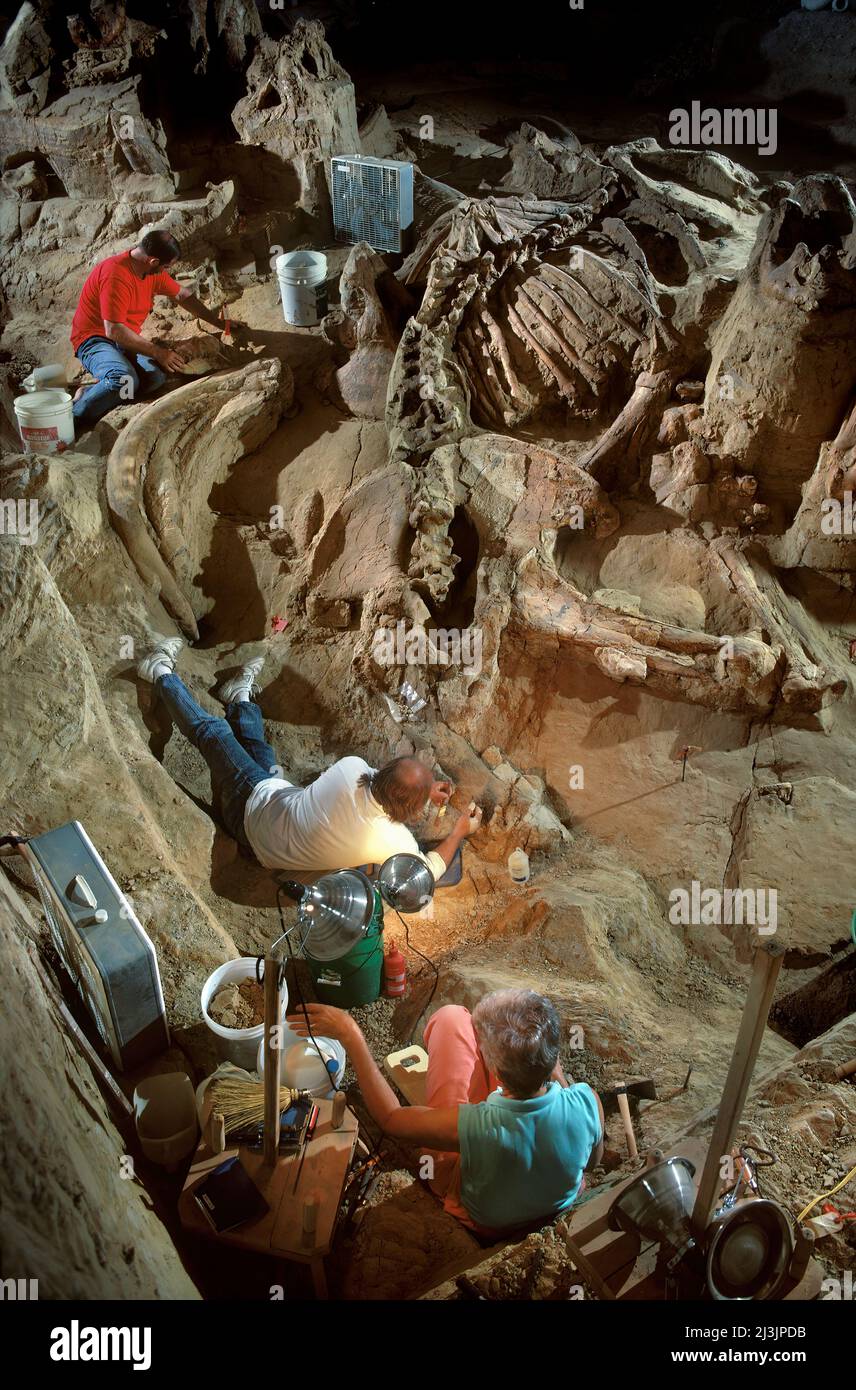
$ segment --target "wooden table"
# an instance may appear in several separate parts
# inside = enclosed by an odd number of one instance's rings
[[[280,1156],[273,1170],[264,1167],[262,1153],[249,1150],[246,1146],[227,1146],[224,1152],[213,1155],[205,1137],[198,1146],[177,1206],[182,1225],[194,1233],[224,1243],[310,1266],[316,1297],[328,1297],[323,1260],[331,1249],[343,1191],[352,1162],[358,1136],[358,1121],[352,1111],[346,1108],[341,1127],[335,1131],[331,1125],[332,1101],[318,1100],[319,1116],[313,1139],[309,1142],[296,1193],[291,1194],[302,1152]],[[192,1194],[192,1189],[206,1174],[236,1154],[270,1207],[261,1219],[220,1234],[215,1231]],[[308,1241],[303,1232],[303,1203],[311,1194],[319,1198],[315,1231]],[[203,1134],[208,1116],[203,1111]]]

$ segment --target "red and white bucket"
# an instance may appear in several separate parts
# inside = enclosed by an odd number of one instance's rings
[[[24,452],[30,454],[43,454],[60,453],[74,444],[74,423],[71,394],[63,390],[55,388],[29,392],[15,399],[14,408]]]

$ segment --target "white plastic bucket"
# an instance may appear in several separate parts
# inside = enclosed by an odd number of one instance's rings
[[[201,1003],[203,1019],[214,1036],[218,1056],[248,1071],[254,1068],[259,1047],[264,1035],[264,1023],[245,1029],[230,1029],[219,1024],[208,1014],[208,1004],[221,987],[231,983],[239,983],[248,977],[255,978],[256,957],[247,957],[228,962],[212,973],[201,992]],[[281,1020],[285,1018],[287,1010],[287,987],[283,981],[281,993]]]
[[[14,408],[25,453],[37,453],[42,454],[59,453],[74,443],[74,424],[71,394],[61,389],[34,390],[15,399]]]
[[[135,1089],[133,1098],[136,1130],[144,1153],[149,1159],[173,1170],[195,1147],[198,1132],[197,1115],[194,1087],[186,1073],[169,1073],[151,1076],[140,1081]]]
[[[345,1049],[337,1040],[317,1036],[316,1041],[325,1059],[335,1060],[337,1068],[334,1081],[329,1072],[325,1075],[325,1070],[314,1044],[309,1040],[298,1037],[286,1028],[283,1040],[283,1053],[281,1065],[281,1085],[309,1091],[315,1098],[329,1098],[334,1095],[344,1072],[346,1058]],[[263,1076],[264,1064],[264,1042],[258,1048],[257,1069],[259,1076]]]
[[[327,313],[327,260],[323,253],[306,250],[297,250],[278,256],[275,263],[285,321],[294,326],[316,326]]]

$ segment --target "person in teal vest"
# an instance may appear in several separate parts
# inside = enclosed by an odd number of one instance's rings
[[[603,1109],[598,1095],[585,1083],[569,1084],[559,1061],[561,1024],[553,1002],[531,989],[509,989],[487,995],[471,1013],[457,1004],[441,1007],[426,1024],[424,1039],[429,1058],[425,1105],[404,1107],[382,1074],[356,1021],[346,1011],[322,1004],[305,1004],[305,1011],[289,1015],[288,1024],[301,1036],[312,1034],[338,1039],[347,1050],[368,1112],[387,1135],[422,1148],[420,1168],[451,1213],[481,1234],[492,1235],[553,1219],[573,1205],[584,1184],[584,1170],[601,1162],[603,1139]]]

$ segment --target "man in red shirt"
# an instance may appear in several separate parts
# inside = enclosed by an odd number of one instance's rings
[[[72,409],[78,428],[89,428],[117,404],[140,399],[161,387],[168,373],[181,369],[182,357],[174,348],[157,346],[140,334],[156,294],[168,295],[201,319],[215,326],[223,326],[216,313],[208,309],[189,289],[183,288],[166,272],[180,257],[180,247],[173,237],[160,230],[146,234],[137,247],[97,263],[85,281],[72,322],[71,341],[77,357],[96,379],[96,383],[78,393]]]

